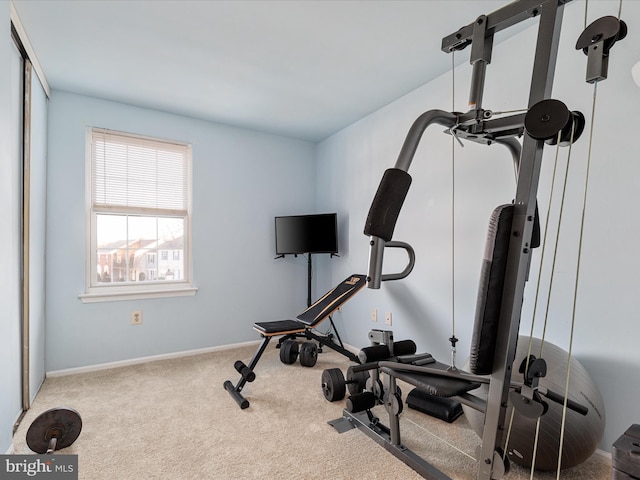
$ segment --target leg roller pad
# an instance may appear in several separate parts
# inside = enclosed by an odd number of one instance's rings
[[[415,354],[417,350],[417,347],[414,341],[410,340],[401,340],[403,341],[393,342],[393,356],[411,355]]]
[[[454,400],[447,398],[434,396],[420,390],[414,389],[407,395],[406,402],[409,407],[416,410],[447,422],[451,423],[457,419],[463,412],[461,404]]]
[[[373,345],[375,346],[365,347],[361,349],[358,355],[359,360],[362,364],[367,363],[379,361],[388,359],[391,355],[389,348],[385,345]]]
[[[346,410],[351,413],[356,413],[371,409],[376,405],[376,396],[371,392],[364,392],[359,394],[351,396],[347,399],[346,404]]]
[[[241,361],[239,360],[234,363],[234,367],[239,374],[248,382],[253,382],[256,377],[255,373],[247,366]]]

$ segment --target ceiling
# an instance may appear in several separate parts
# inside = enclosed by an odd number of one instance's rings
[[[442,38],[475,20],[479,15],[490,13],[510,2],[503,0],[370,0],[348,1],[317,0],[189,1],[12,0],[51,88],[57,89],[311,141],[319,141],[451,69],[451,57],[440,50]],[[456,57],[459,62],[468,61],[468,53]]]

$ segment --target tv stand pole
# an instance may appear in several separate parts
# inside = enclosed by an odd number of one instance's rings
[[[307,299],[307,307],[310,307],[312,304],[312,254],[308,252],[308,287],[307,294],[308,292]]]

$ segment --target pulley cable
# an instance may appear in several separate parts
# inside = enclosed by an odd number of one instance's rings
[[[514,418],[515,412],[515,408],[512,408],[509,422],[506,435],[504,451],[503,450],[502,458],[503,462],[505,461],[507,454],[510,437],[511,435]]]
[[[547,237],[549,230],[549,220],[554,197],[556,176],[559,155],[561,132],[559,130],[556,145],[556,150],[552,175],[552,180],[549,197],[541,253],[537,283],[534,301],[534,308],[532,316],[531,329],[529,337],[527,356],[524,358],[530,358],[531,354],[533,333],[534,329],[538,302],[540,295],[540,287],[545,255],[545,249],[547,241]],[[511,414],[507,431],[503,456],[503,461],[508,450],[509,441],[514,419],[515,408],[512,408]],[[539,417],[536,427],[536,434],[534,440],[534,449],[532,461],[535,465],[535,457],[538,443]],[[529,362],[525,362],[524,378],[527,378],[529,366]],[[531,474],[532,476],[534,469],[532,465]]]
[[[452,239],[451,250],[451,299],[452,303],[451,307],[452,329],[452,334],[449,340],[451,344],[451,369],[456,370],[456,344],[458,340],[455,335],[455,140],[459,141],[452,130],[451,161],[452,194],[451,203],[451,235]],[[452,112],[455,112],[455,68],[454,51],[451,56],[452,62]]]
[[[537,454],[537,450],[539,441],[539,437],[540,423],[541,417],[538,417],[536,423],[535,435],[534,440],[534,446],[532,454],[532,464],[530,470],[530,480],[533,480],[534,476],[535,466],[535,462]]]
[[[584,20],[584,29],[588,28],[587,27],[588,10],[588,6],[589,0],[585,0]]]
[[[571,135],[568,150],[563,186],[557,225],[557,232],[554,246],[554,250],[549,282],[547,300],[543,325],[543,331],[540,348],[539,357],[542,357],[550,308],[552,291],[553,291],[553,282],[555,275],[555,270],[557,259],[558,248],[565,203],[569,169],[571,161],[571,157],[574,133],[575,131],[575,121],[571,128]]]
[[[574,121],[571,126],[571,130],[568,150],[565,171],[560,208],[558,215],[557,232],[554,247],[554,252],[549,283],[541,343],[539,354],[539,358],[542,358],[551,299],[551,294],[553,290],[553,281],[555,274],[556,261],[565,202],[569,169],[571,162],[572,144],[573,146],[575,129],[576,125]],[[536,423],[536,430],[534,438],[532,461],[530,472],[530,479],[532,480],[535,469],[535,464],[539,440],[539,433],[541,417],[538,417]],[[532,331],[529,341],[529,355],[531,349],[533,334],[533,321],[532,324]],[[557,164],[558,153],[560,142],[560,135],[558,138],[558,148],[556,151],[556,162]],[[547,229],[550,213],[551,201],[550,199],[547,221]],[[561,437],[563,434],[564,425],[561,429]],[[561,454],[561,449],[559,453],[559,459]],[[555,175],[555,165],[554,167],[554,177]],[[545,240],[547,233],[545,230]],[[541,262],[541,270],[542,268],[542,260]],[[540,275],[538,281],[540,280]]]
[[[620,0],[619,4],[618,15],[617,17],[619,21],[621,19],[621,15],[622,7],[623,0]]]
[[[594,84],[591,115],[591,121],[587,157],[583,199],[579,237],[576,272],[574,287],[573,304],[568,355],[567,366],[567,372],[565,382],[565,388],[560,436],[560,440],[557,471],[556,479],[560,479],[561,455],[563,447],[566,418],[571,367],[572,349],[576,315],[576,310],[578,294],[579,278],[583,241],[584,223],[586,212],[589,178],[591,159],[594,124],[595,124],[595,110],[597,98],[597,86],[599,82],[595,80]]]
[[[547,211],[545,222],[544,235],[542,244],[536,289],[535,294],[530,333],[529,338],[527,357],[525,358],[530,358],[532,346],[532,342],[536,320],[538,303],[539,303],[542,274],[544,264],[551,212],[554,196],[558,162],[560,144],[561,132],[558,132],[558,137],[552,176],[552,180],[548,202]],[[525,378],[529,367],[528,362],[525,366]],[[544,337],[545,331],[543,327],[543,339]]]

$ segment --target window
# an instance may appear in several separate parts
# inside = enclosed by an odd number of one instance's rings
[[[191,287],[189,239],[190,228],[191,178],[191,150],[190,145],[95,128],[88,131],[89,234],[87,292],[80,297],[85,301],[101,301],[157,296],[195,294],[195,289]],[[173,253],[171,261],[167,253],[170,249]]]

